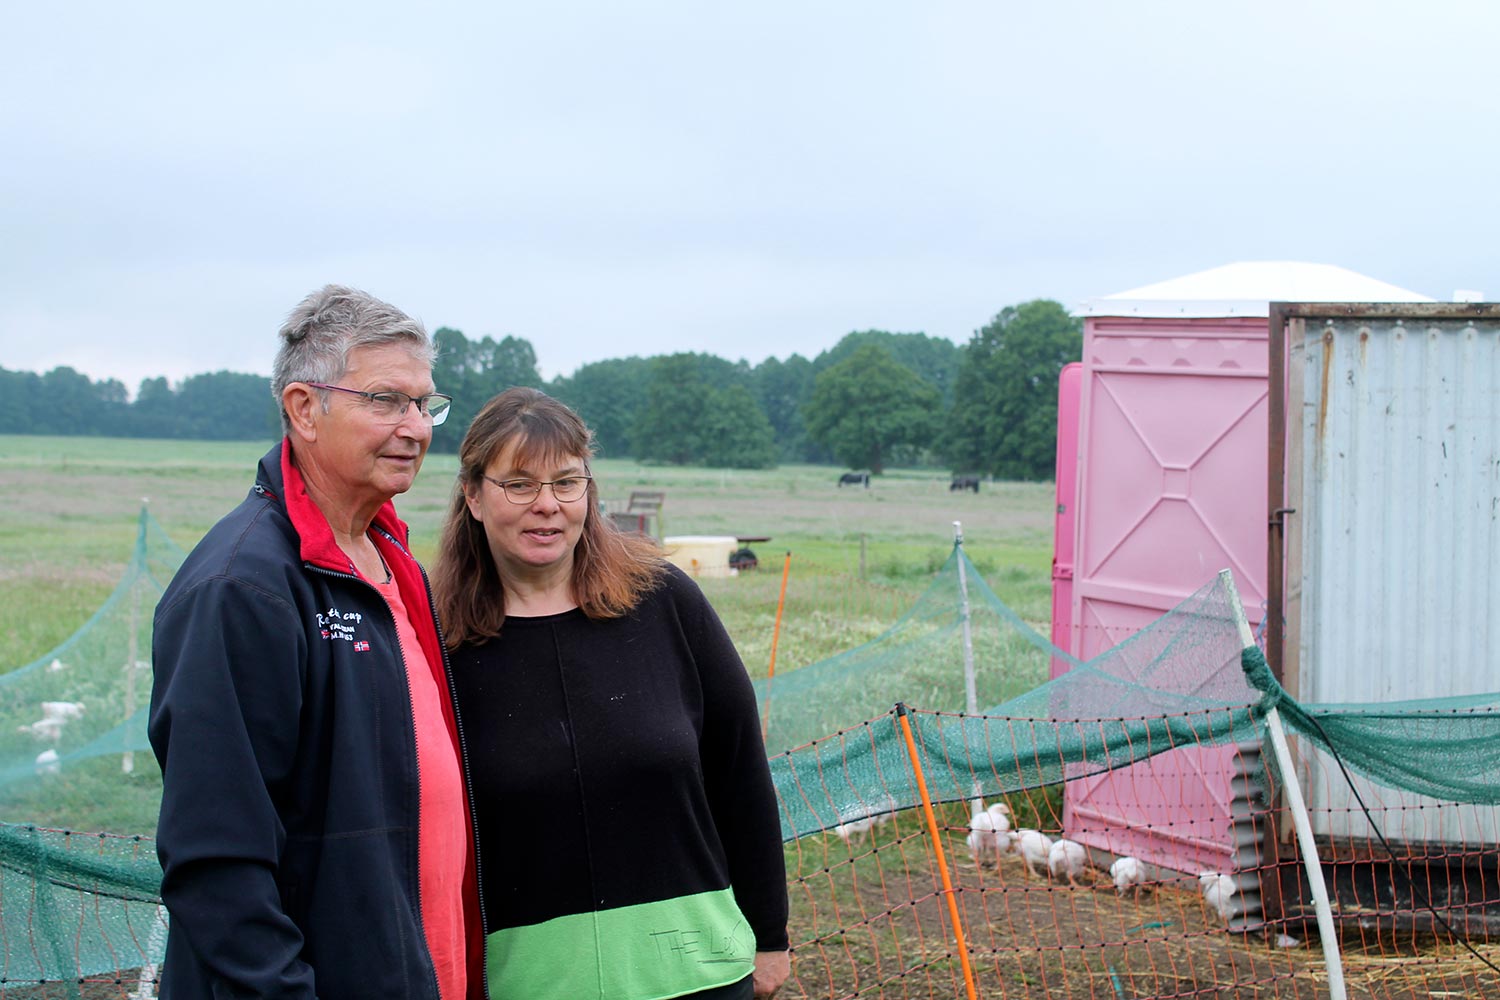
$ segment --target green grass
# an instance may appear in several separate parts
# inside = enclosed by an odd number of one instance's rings
[[[948,492],[946,474],[923,470],[893,470],[867,490],[836,487],[837,468],[798,465],[752,471],[650,466],[626,460],[600,460],[594,470],[606,502],[623,503],[631,489],[665,489],[663,524],[667,534],[770,536],[771,541],[754,545],[762,568],[733,579],[704,583],[753,672],[768,659],[785,553],[793,553],[777,668],[790,669],[875,637],[923,589],[951,552],[954,519],[963,523],[966,552],[1001,599],[1039,626],[1049,618],[1052,502],[1051,484],[987,484],[980,494]],[[0,671],[29,662],[69,637],[112,591],[132,551],[139,511],[144,500],[172,540],[186,549],[247,493],[257,460],[271,443],[0,436]],[[455,456],[432,454],[411,493],[397,499],[398,509],[412,527],[414,549],[423,560],[431,560],[457,471]]]
[[[801,465],[754,472],[672,468],[605,460],[594,468],[606,504],[623,504],[631,489],[665,490],[664,525],[666,535],[770,536],[754,544],[762,568],[732,577],[700,580],[755,678],[768,674],[773,637],[780,675],[868,642],[893,625],[927,587],[952,552],[954,519],[963,522],[966,550],[992,588],[1023,615],[1043,627],[1050,607],[1051,487],[1044,484],[1001,484],[980,494],[949,494],[946,475],[902,469],[865,490],[837,489],[837,469]],[[34,661],[71,637],[112,594],[132,554],[143,502],[174,543],[189,550],[214,522],[245,497],[266,444],[0,436],[0,674]],[[149,829],[154,817],[154,765],[139,753],[138,771],[122,789],[117,757],[106,756],[41,783],[17,782],[5,791],[4,814],[46,826],[133,831]],[[397,500],[419,558],[431,562],[458,468],[452,455],[430,455],[413,491]],[[791,554],[779,634],[776,625],[787,552]],[[0,737],[27,750],[31,738],[10,731]],[[122,607],[108,629],[128,632]],[[104,710],[104,698],[89,696],[95,713]],[[17,688],[2,698],[36,698]]]

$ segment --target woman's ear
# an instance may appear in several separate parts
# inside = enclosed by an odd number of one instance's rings
[[[483,524],[482,509],[479,497],[479,487],[471,483],[466,482],[462,486],[466,504],[472,518]]]

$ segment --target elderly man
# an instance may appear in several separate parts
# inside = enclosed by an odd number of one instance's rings
[[[207,534],[182,566],[156,608],[153,649],[155,677],[148,734],[164,775],[157,849],[164,869],[162,896],[172,918],[160,994],[162,998],[274,997],[461,1000],[482,994],[476,864],[449,671],[425,575],[411,555],[390,499],[410,488],[450,398],[433,391],[431,343],[421,323],[363,292],[329,285],[299,303],[283,327],[272,379],[286,437],[262,459],[250,495]]]

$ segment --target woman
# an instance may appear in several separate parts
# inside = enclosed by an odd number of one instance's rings
[[[629,1000],[675,997],[734,998],[771,995],[788,975],[785,875],[778,815],[750,680],[726,632],[694,582],[664,561],[648,538],[618,532],[601,517],[589,467],[591,434],[572,410],[535,389],[513,388],[492,399],[473,421],[460,448],[459,488],[443,531],[435,587],[468,747],[479,839],[488,989],[497,1000],[596,997]]]

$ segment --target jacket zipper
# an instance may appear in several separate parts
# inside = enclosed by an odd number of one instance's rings
[[[425,906],[422,893],[421,871],[422,867],[422,857],[420,843],[422,816],[420,803],[421,799],[422,779],[419,760],[414,710],[412,703],[411,682],[409,675],[409,668],[394,615],[384,598],[373,584],[354,573],[347,573],[322,567],[310,562],[303,562],[307,569],[336,578],[353,580],[373,591],[384,608],[397,640],[396,647],[401,657],[401,664],[407,689],[406,705],[414,754],[413,763],[417,789],[417,802],[414,810],[416,833],[417,874],[415,891],[418,907],[419,925],[422,929],[423,944],[428,950],[434,996],[439,1000],[443,1000],[441,989],[437,976],[435,963],[425,936]],[[441,632],[434,609],[432,616],[441,644]],[[382,535],[393,542],[397,541],[382,530]],[[447,671],[446,654],[444,651],[444,667]],[[429,585],[428,587],[430,608],[432,604]],[[463,766],[468,767],[466,758]],[[451,680],[449,684],[451,697]],[[424,570],[424,584],[426,583]],[[467,784],[467,773],[465,779]]]
[[[482,868],[469,757],[452,676],[451,665],[432,593],[430,582],[424,567],[416,563],[427,593],[430,616],[436,632],[449,701],[454,714],[470,824],[470,836],[475,850],[476,886],[481,923],[481,980],[484,996],[489,996],[487,969],[484,954],[487,944],[484,927],[486,921],[482,885]],[[304,562],[305,568],[331,577],[354,580],[374,591],[386,609],[397,638],[397,647],[402,657],[403,672],[407,666],[399,632],[388,604],[373,585],[356,574],[342,572]],[[418,791],[417,815],[417,834],[418,874],[416,889],[419,919],[423,913],[420,842],[421,822],[420,798],[421,775],[419,766],[415,771]],[[414,753],[416,749],[416,726],[411,704],[410,681],[408,676],[407,710],[411,726]],[[382,528],[371,525],[410,558],[410,551],[404,544]],[[252,488],[258,495],[279,502],[279,496],[257,481]],[[434,962],[432,980],[436,997],[442,999]],[[469,942],[466,929],[464,939],[466,949]]]
[[[429,605],[429,613],[436,632],[448,699],[453,712],[470,822],[470,835],[475,855],[476,892],[481,924],[480,933],[481,952],[480,956],[481,978],[484,996],[489,997],[487,964],[484,960],[487,944],[484,928],[487,923],[482,885],[482,867],[469,756],[448,653],[441,623],[437,613],[430,580],[423,566],[413,558],[422,578]],[[388,532],[376,527],[377,531],[400,549],[408,558],[412,558],[408,548]],[[466,931],[464,943],[467,948],[468,940]],[[420,884],[418,889],[420,901]]]

